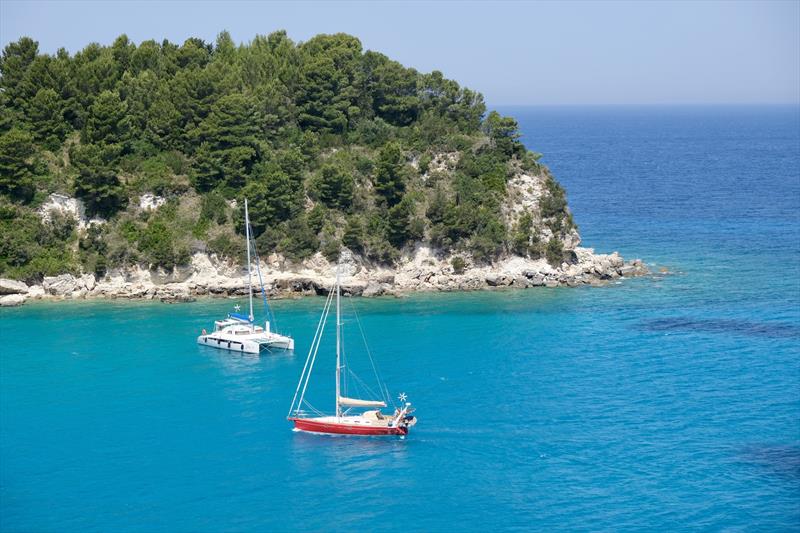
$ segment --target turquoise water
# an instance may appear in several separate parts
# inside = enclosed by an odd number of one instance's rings
[[[796,108],[515,108],[528,144],[537,149],[565,185],[586,245],[642,258],[675,274],[626,281],[609,287],[431,295],[354,301],[391,394],[405,391],[417,407],[420,421],[406,441],[323,437],[292,432],[285,418],[323,300],[275,302],[280,328],[297,338],[297,354],[246,358],[195,345],[194,336],[235,302],[208,300],[183,305],[131,302],[38,304],[0,311],[0,528],[4,531],[442,530],[551,529],[742,529],[797,530],[800,523],[800,115]],[[311,395],[318,408],[332,403],[332,360],[320,359]],[[358,355],[357,338],[347,338],[352,354]]]

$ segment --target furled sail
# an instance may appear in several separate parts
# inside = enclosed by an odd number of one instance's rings
[[[386,403],[382,401],[375,401],[356,399],[339,396],[338,400],[340,406],[357,407],[386,407]]]

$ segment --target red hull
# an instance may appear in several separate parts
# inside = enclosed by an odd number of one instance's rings
[[[298,418],[290,418],[294,423],[296,428],[303,431],[318,433],[333,434],[359,435],[364,436],[389,436],[396,435],[403,436],[408,433],[408,427],[369,427],[320,422],[308,419]]]

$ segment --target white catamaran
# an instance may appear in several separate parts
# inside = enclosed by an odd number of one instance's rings
[[[271,331],[270,321],[266,320],[263,327],[254,323],[251,247],[256,260],[256,267],[265,309],[269,315],[269,308],[260,269],[257,252],[254,245],[249,219],[248,204],[245,199],[245,225],[247,246],[249,314],[245,316],[238,313],[239,306],[234,306],[237,312],[231,313],[224,319],[215,321],[214,332],[208,333],[204,330],[197,340],[198,344],[231,351],[245,353],[259,353],[263,350],[275,349],[294,350],[294,341],[291,337],[279,334]]]
[[[288,419],[293,422],[297,430],[315,433],[338,434],[369,436],[386,436],[395,435],[403,437],[416,422],[410,402],[406,402],[406,395],[402,392],[399,397],[401,405],[395,409],[393,414],[382,413],[379,408],[386,407],[389,399],[385,387],[380,381],[374,361],[371,361],[381,395],[369,390],[365,391],[373,397],[380,396],[380,400],[348,397],[347,380],[342,380],[343,369],[346,378],[349,373],[366,389],[366,385],[344,363],[341,314],[340,305],[340,282],[338,267],[335,288],[329,293],[290,408]],[[308,385],[333,299],[336,300],[336,332],[335,415],[326,415],[316,410],[305,398]],[[372,408],[359,412],[352,412],[357,408]],[[367,355],[371,358],[367,347]]]

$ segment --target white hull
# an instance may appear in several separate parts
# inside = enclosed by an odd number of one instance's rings
[[[200,335],[197,339],[198,344],[224,350],[235,352],[257,354],[264,350],[278,349],[290,351],[294,349],[294,340],[289,337],[273,333],[248,335],[232,335],[221,332],[215,332],[207,335]]]

